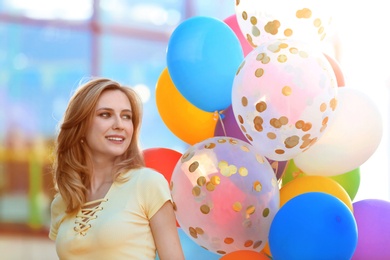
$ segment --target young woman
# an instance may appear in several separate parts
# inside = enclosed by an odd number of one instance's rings
[[[155,260],[157,250],[160,259],[184,259],[177,230],[174,212],[168,183],[162,174],[144,167],[143,157],[138,143],[142,113],[139,98],[133,90],[109,79],[99,78],[90,81],[79,87],[70,100],[62,122],[56,142],[53,174],[55,186],[58,192],[51,205],[51,223],[49,237],[56,242],[56,250],[60,259],[130,259]]]

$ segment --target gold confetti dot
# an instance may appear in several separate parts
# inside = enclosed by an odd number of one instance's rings
[[[279,118],[279,122],[283,125],[289,124],[288,123],[288,118],[285,116],[283,116]]]
[[[303,8],[303,9],[297,11],[296,13],[296,17],[299,18],[303,18],[307,19],[311,17],[312,16],[312,12],[311,10],[307,8]]]
[[[198,238],[197,233],[195,229],[196,228],[190,227],[189,228],[189,234],[194,238]]]
[[[235,239],[228,237],[224,239],[224,243],[227,244],[231,244],[235,241],[233,240]]]
[[[217,142],[221,144],[224,143],[226,143],[226,139],[218,139]]]
[[[293,33],[292,29],[288,28],[289,29],[285,29],[284,34],[286,37],[289,37],[293,35]]]
[[[200,207],[200,211],[204,214],[208,214],[210,211],[210,209],[208,205],[203,205]]]
[[[286,148],[292,148],[299,144],[299,140],[300,140],[298,136],[295,135],[287,138],[286,138],[284,143]]]
[[[292,90],[291,87],[287,86],[285,86],[284,88],[283,86],[282,93],[284,96],[290,96],[292,94]]]
[[[212,183],[211,182],[207,182],[206,185],[206,189],[209,191],[214,191],[216,186]]]
[[[230,167],[225,167],[221,169],[220,168],[220,172],[223,176],[227,177],[230,177],[231,176],[231,172],[229,168]]]
[[[261,164],[265,162],[264,157],[258,154],[256,154],[256,160]]]
[[[249,219],[245,219],[242,224],[242,226],[246,228],[250,228],[252,225],[252,221]]]
[[[320,27],[322,23],[321,20],[322,19],[317,18],[315,19],[314,19],[313,23],[315,27]]]
[[[226,254],[226,251],[220,250],[215,251],[219,254],[224,255]]]
[[[245,127],[242,125],[240,125],[240,127],[243,133],[246,133],[247,132]]]
[[[177,211],[177,206],[175,202],[172,203],[174,211]]]
[[[181,158],[181,162],[183,163],[190,160],[194,155],[194,152],[190,151],[192,152],[188,152],[184,154],[183,155]]]
[[[253,140],[252,136],[248,134],[245,135],[248,140],[252,142]]]
[[[328,123],[329,119],[328,117],[325,117],[322,122],[322,125],[326,125]]]
[[[199,162],[197,161],[194,162],[190,165],[188,170],[192,173],[196,171],[199,166]]]
[[[248,171],[247,168],[243,167],[240,167],[238,171],[240,176],[243,176],[244,177],[248,175]]]
[[[263,211],[263,214],[262,212],[263,217],[267,217],[268,216],[270,212],[269,208],[265,208]]]
[[[262,68],[258,68],[257,70],[256,68],[255,75],[258,79],[259,77],[263,76],[264,72],[264,70]]]
[[[322,103],[320,106],[320,110],[321,112],[325,112],[327,108],[327,107],[326,103]]]
[[[254,125],[254,128],[259,132],[263,131],[263,125],[262,127],[263,121],[263,120],[260,116],[256,116],[253,121]]]
[[[230,175],[237,173],[237,167],[234,165],[229,165],[229,168],[228,166],[230,173]]]
[[[267,135],[268,138],[272,140],[276,139],[276,137],[277,137],[275,133],[271,132],[268,132]]]
[[[255,213],[255,206],[251,205],[252,206],[248,206],[246,210],[247,215],[251,215]]]
[[[300,120],[296,122],[295,127],[298,129],[302,129],[304,125],[304,121]]]
[[[245,20],[249,19],[248,18],[248,16],[246,12],[244,11],[242,14],[242,18]]]
[[[288,59],[286,55],[282,54],[280,55],[279,55],[277,59],[280,63],[284,63],[287,62],[287,58]]]
[[[303,58],[308,58],[309,56],[307,52],[303,51],[299,51],[299,56]]]
[[[338,99],[335,98],[331,99],[330,104],[330,106],[334,112],[335,108],[336,110],[337,104],[337,100]]]
[[[197,197],[201,194],[201,190],[199,186],[195,186],[194,188],[193,186],[192,192],[193,196]]]
[[[252,35],[256,37],[260,36],[261,33],[258,27],[254,25],[252,27]]]
[[[250,21],[252,25],[256,25],[257,23],[257,18],[254,16],[253,15],[250,19]]]
[[[299,52],[297,48],[293,47],[292,46],[289,50],[291,54],[298,54]]]
[[[262,241],[256,241],[253,246],[254,249],[256,249],[262,245]]]
[[[235,212],[237,212],[241,211],[242,207],[241,203],[239,202],[235,202],[232,207]]]
[[[278,32],[278,30],[280,26],[280,22],[277,20],[273,20],[275,21],[271,21],[266,24],[264,28],[266,32],[272,34],[272,35],[276,35]]]
[[[262,186],[260,182],[261,181],[255,181],[253,184],[253,189],[257,192],[261,192],[262,188]]]
[[[200,227],[196,227],[195,229],[197,233],[197,234],[202,235],[204,234],[204,230],[201,228]]]
[[[216,144],[214,143],[211,143],[207,144],[203,147],[206,149],[211,149],[215,148]]]
[[[229,143],[233,145],[236,145],[238,143],[237,140],[231,138],[230,140],[229,138]]]
[[[277,149],[276,148],[275,153],[280,155],[285,153],[285,151],[281,149]]]
[[[219,185],[221,180],[220,177],[215,175],[216,176],[211,177],[211,178],[210,182],[214,185]]]
[[[246,97],[242,97],[241,99],[241,103],[245,108],[248,104],[248,99]]]
[[[245,152],[250,152],[250,148],[249,150],[248,146],[243,145],[239,147],[241,148],[240,149]]]
[[[267,108],[267,103],[263,101],[260,102],[255,105],[257,106],[255,106],[257,111],[261,113],[265,111]]]
[[[312,124],[310,123],[305,123],[303,127],[302,128],[303,131],[305,132],[309,131],[312,127]]]
[[[246,242],[245,240],[244,246],[247,247],[251,247],[253,245],[253,241],[251,240],[247,240]]]
[[[206,181],[206,178],[204,176],[200,176],[197,180],[197,184],[200,186],[201,186],[205,185]]]

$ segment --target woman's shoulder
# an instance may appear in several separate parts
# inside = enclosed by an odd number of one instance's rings
[[[144,182],[144,181],[148,182],[153,181],[167,181],[163,175],[159,172],[151,168],[145,167],[140,167],[142,168],[133,169],[129,171],[124,175],[130,179],[128,180],[134,179]]]

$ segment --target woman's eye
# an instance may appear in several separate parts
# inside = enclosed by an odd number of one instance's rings
[[[131,119],[131,115],[123,115],[122,118],[127,119]]]
[[[100,117],[106,118],[110,117],[110,114],[106,112],[99,114]]]

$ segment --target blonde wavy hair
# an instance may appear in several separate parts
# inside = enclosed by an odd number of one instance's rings
[[[91,153],[87,145],[82,143],[93,116],[95,108],[99,98],[104,91],[111,90],[120,90],[127,96],[130,102],[133,114],[132,119],[134,130],[130,145],[127,150],[121,157],[118,164],[116,166],[113,181],[124,181],[121,174],[131,169],[139,168],[144,166],[144,162],[142,152],[139,145],[139,137],[142,118],[142,104],[138,96],[134,90],[126,86],[123,86],[113,80],[102,78],[95,78],[81,85],[74,93],[69,102],[59,129],[54,149],[53,174],[54,185],[57,192],[61,195],[67,206],[67,213],[76,213],[86,201],[86,196],[87,190],[90,185],[92,164],[91,161]]]

